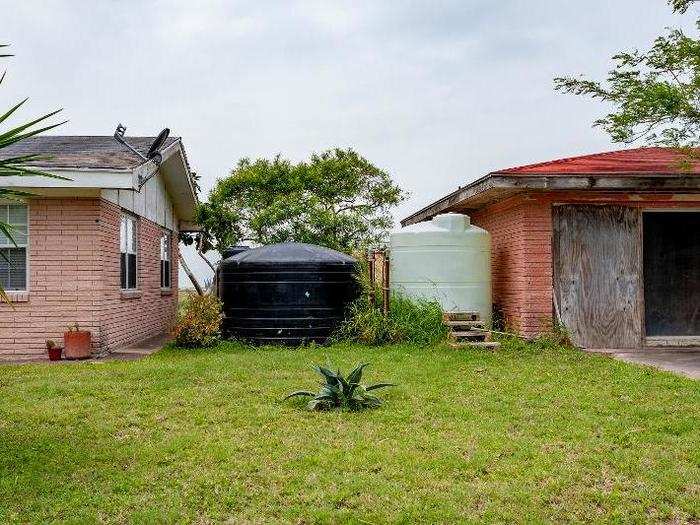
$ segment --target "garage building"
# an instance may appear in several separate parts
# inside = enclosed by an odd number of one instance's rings
[[[468,213],[474,223],[492,234],[492,275],[494,307],[501,313],[508,327],[529,338],[550,327],[552,320],[559,320],[568,330],[575,344],[587,348],[611,349],[700,345],[700,164],[687,153],[668,148],[638,148],[562,159],[495,171],[451,193],[401,221],[403,226],[430,219],[444,212]]]

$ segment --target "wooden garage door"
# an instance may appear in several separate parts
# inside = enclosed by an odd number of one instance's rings
[[[618,206],[563,205],[553,207],[553,269],[555,301],[560,317],[577,345],[587,348],[634,348],[640,346],[642,337],[640,212],[636,209]]]

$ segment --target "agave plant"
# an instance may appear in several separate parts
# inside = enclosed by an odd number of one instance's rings
[[[321,388],[318,392],[304,390],[296,391],[286,396],[285,400],[294,397],[312,397],[306,408],[317,411],[337,409],[345,409],[355,411],[370,408],[376,408],[382,404],[382,400],[368,392],[395,385],[391,383],[377,383],[367,386],[360,384],[364,368],[370,363],[360,363],[345,378],[339,369],[334,373],[331,368],[317,365],[312,368],[322,377]]]
[[[5,131],[0,131],[0,150],[23,140],[62,125],[66,121],[36,128],[39,125],[62,110],[57,110],[42,116],[24,124],[16,126]],[[48,173],[32,168],[28,163],[42,158],[36,155],[23,155],[8,158],[0,159],[0,177],[17,176],[41,176],[60,179],[67,179],[63,177]],[[21,200],[30,197],[30,193],[6,187],[0,187],[0,199]],[[0,113],[0,126],[4,123],[19,109],[27,102],[26,98],[1,115]],[[0,232],[6,236],[14,245],[13,231],[12,226],[0,220]],[[10,301],[0,285],[0,300]],[[4,253],[0,251],[0,257],[9,263]],[[8,54],[0,53],[0,58],[13,56]],[[5,77],[4,71],[0,76],[0,85]],[[6,48],[7,44],[0,44],[0,48]]]

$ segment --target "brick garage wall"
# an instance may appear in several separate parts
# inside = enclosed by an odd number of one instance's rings
[[[103,295],[100,312],[102,328],[100,343],[101,348],[108,350],[171,331],[176,320],[178,275],[177,269],[178,253],[177,232],[173,232],[171,238],[171,292],[162,291],[160,285],[160,239],[165,229],[142,217],[138,217],[137,293],[123,293],[120,289],[120,244],[119,231],[121,210],[118,206],[102,200],[100,221],[101,227],[101,240]]]
[[[552,249],[552,207],[559,204],[581,204],[618,205],[646,209],[700,209],[700,195],[589,192],[583,191],[566,192],[542,192],[518,195],[479,210],[471,215],[472,222],[490,232],[492,237],[492,276],[494,304],[502,310],[508,327],[527,337],[532,337],[550,327],[553,316]]]
[[[95,240],[100,234],[99,216],[101,207],[99,199],[63,199],[31,199],[28,205],[29,229],[29,290],[27,294],[9,294],[20,300],[10,305],[0,302],[0,358],[22,359],[45,354],[45,341],[50,338],[62,345],[63,333],[68,325],[77,322],[80,326],[94,333],[99,333],[99,307],[101,300],[102,273],[100,268],[99,247]]]
[[[120,208],[99,198],[30,199],[28,206],[29,226],[29,293],[13,295],[17,301],[11,306],[0,302],[0,359],[27,359],[45,355],[45,341],[50,338],[62,344],[65,327],[76,322],[83,328],[93,333],[93,352],[102,352],[155,335],[170,331],[175,320],[177,304],[177,271],[178,249],[176,231],[172,234],[171,259],[172,293],[162,292],[160,288],[160,243],[161,227],[143,218],[139,218],[138,295],[131,298],[124,298],[119,287],[119,232]]]
[[[492,281],[494,305],[502,311],[508,327],[527,337],[532,337],[551,324],[552,314],[551,216],[551,204],[539,202],[527,196],[516,196],[473,213],[471,217],[472,223],[489,231],[492,238]]]

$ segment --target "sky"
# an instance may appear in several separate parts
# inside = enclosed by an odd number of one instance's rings
[[[394,213],[396,221],[494,169],[619,148],[590,123],[607,109],[601,103],[553,91],[554,76],[583,73],[595,79],[603,78],[616,51],[647,47],[668,26],[692,30],[698,8],[685,15],[674,15],[663,0],[576,0],[288,1],[0,0],[0,41],[10,43],[15,57],[5,63],[8,75],[0,92],[1,108],[29,96],[21,117],[31,117],[59,107],[70,121],[54,134],[77,135],[111,135],[119,121],[127,126],[127,135],[156,135],[164,126],[182,138],[193,169],[202,176],[203,200],[214,183],[244,157],[270,157],[278,153],[294,161],[331,147],[351,147],[390,174],[411,195]],[[202,279],[210,277],[206,265],[188,250],[184,256]],[[189,284],[181,272],[180,286]]]

